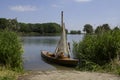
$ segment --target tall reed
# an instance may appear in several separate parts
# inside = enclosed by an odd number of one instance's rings
[[[16,33],[15,32],[5,31],[1,31],[0,34],[0,65],[4,66],[8,68],[10,68],[14,70],[22,70],[22,52],[23,54],[22,46],[20,42],[20,40]]]
[[[116,64],[116,66],[120,66],[120,30],[113,30],[115,31],[111,31],[100,34],[90,35],[85,35],[85,36],[82,41],[78,42],[79,43],[75,42],[74,41],[73,48],[73,53],[81,60],[81,64],[79,66],[83,68],[85,68],[89,70],[93,70],[95,68],[106,68],[102,66],[104,66],[108,64],[109,65],[111,65],[109,69],[112,69],[115,65],[112,64]],[[117,68],[120,72],[120,68],[116,67],[116,70]],[[118,64],[115,63],[119,62],[118,63]]]

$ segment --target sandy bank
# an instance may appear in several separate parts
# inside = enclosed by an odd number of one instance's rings
[[[18,79],[21,80],[120,80],[120,77],[119,77],[115,75],[103,73],[88,72],[83,72],[72,70],[56,70],[52,71],[41,71],[31,72],[29,75],[23,76],[20,78]]]

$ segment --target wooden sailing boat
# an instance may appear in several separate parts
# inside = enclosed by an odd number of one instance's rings
[[[41,54],[42,58],[46,60],[47,61],[58,64],[66,66],[76,66],[78,62],[78,61],[79,60],[70,58],[70,54],[69,56],[70,51],[69,44],[67,42],[67,37],[65,29],[65,24],[63,22],[63,10],[61,13],[61,20],[62,34],[57,46],[54,53],[53,53],[46,51],[42,51]]]

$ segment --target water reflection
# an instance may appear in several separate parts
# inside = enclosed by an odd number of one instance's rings
[[[41,58],[40,52],[43,50],[45,50],[49,51],[54,52],[55,49],[60,38],[60,36],[48,36],[42,37],[44,36],[40,37],[38,37],[32,36],[34,37],[29,36],[31,37],[22,37],[22,39],[24,50],[24,55],[23,53],[24,61],[24,66],[25,70],[54,70],[60,68],[58,69],[63,69],[64,67],[53,65],[49,64],[44,62]],[[68,36],[68,40],[71,44],[71,47],[72,49],[72,45],[73,41],[77,41],[82,40],[83,35],[68,35],[67,38]]]
[[[22,40],[23,38],[23,43],[26,44],[36,44],[37,45],[42,44],[46,45],[44,44],[49,44],[53,45],[56,44],[59,38],[59,36],[57,37],[23,37]]]

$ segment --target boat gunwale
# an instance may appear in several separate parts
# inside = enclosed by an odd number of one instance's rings
[[[67,60],[65,59],[57,59],[53,57],[50,57],[49,55],[49,57],[46,55],[47,51],[42,51],[41,54],[42,57],[45,62],[55,63],[56,64],[65,66],[72,67],[77,66],[78,62],[79,62],[78,59],[71,59],[71,58]]]

